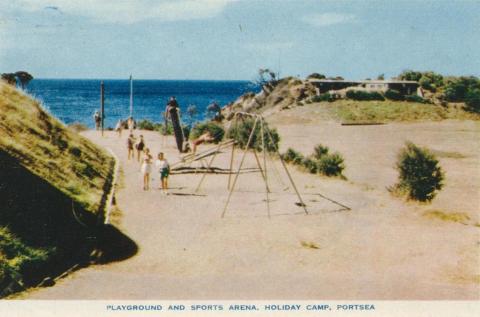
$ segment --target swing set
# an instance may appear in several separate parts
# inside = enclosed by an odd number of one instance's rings
[[[277,155],[290,183],[298,200],[295,205],[302,208],[304,214],[309,215],[306,204],[299,191],[285,162],[279,152],[279,150],[269,129],[267,129],[265,120],[262,115],[244,112],[236,112],[232,118],[229,130],[238,127],[238,122],[247,119],[253,120],[253,124],[249,134],[247,143],[242,147],[233,139],[229,139],[220,143],[216,146],[196,154],[190,154],[185,156],[178,162],[172,164],[172,169],[179,170],[195,162],[200,162],[205,171],[202,175],[194,191],[198,193],[208,173],[216,173],[212,166],[218,154],[223,150],[230,148],[230,160],[228,172],[228,181],[227,185],[228,195],[220,217],[224,218],[227,212],[248,152],[252,151],[256,162],[256,170],[259,171],[264,182],[268,217],[270,218],[270,196],[272,192],[269,183],[269,178],[267,166],[267,156],[277,175],[281,182],[278,171],[275,167],[272,156],[270,155],[269,150]],[[257,127],[259,127],[260,136],[261,146],[259,155],[253,146],[258,140],[253,141],[257,132]],[[237,148],[243,150],[239,165],[235,170],[234,163],[235,152]],[[341,210],[351,210],[346,206],[320,194],[316,194],[321,197],[341,207]],[[210,156],[210,160],[206,163],[206,158]],[[198,168],[196,168],[194,173],[198,173]],[[270,145],[266,145],[269,140]],[[239,129],[236,129],[237,134]]]

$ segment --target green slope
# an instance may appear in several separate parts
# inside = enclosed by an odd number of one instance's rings
[[[72,248],[88,235],[88,230],[77,225],[72,214],[72,209],[76,209],[85,218],[96,219],[101,222],[106,197],[105,192],[110,189],[114,162],[113,158],[105,151],[66,127],[43,110],[39,103],[13,87],[0,81],[0,298],[4,287],[9,285],[12,278],[21,284],[29,279],[26,275],[31,274],[56,257],[60,256],[68,257]]]

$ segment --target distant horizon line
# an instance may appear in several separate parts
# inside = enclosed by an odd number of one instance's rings
[[[189,81],[220,81],[243,82],[253,82],[253,80],[243,79],[152,79],[138,78],[132,77],[133,81]],[[48,77],[35,77],[31,80],[90,80],[94,81],[103,80],[111,80],[109,81],[119,80],[117,81],[125,80],[129,81],[131,79],[129,77],[125,78],[76,78]]]

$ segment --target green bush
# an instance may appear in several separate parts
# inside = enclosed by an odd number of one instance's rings
[[[244,149],[248,141],[249,137],[252,130],[253,129],[254,119],[248,118],[243,120],[239,120],[236,124],[234,123],[230,129],[228,130],[227,137],[235,140],[240,147]],[[265,147],[268,152],[273,152],[277,151],[280,139],[279,135],[275,128],[270,128],[266,122],[264,122],[264,141]],[[262,151],[261,126],[259,121],[257,124],[249,147],[258,151]],[[269,132],[273,140],[273,143],[269,136]]]
[[[316,95],[310,98],[310,101],[313,102],[322,102],[324,101],[331,102],[335,101],[335,97],[329,93],[322,93],[324,94]]]
[[[303,161],[304,157],[301,153],[291,148],[288,148],[286,152],[283,155],[282,153],[282,158],[285,162],[290,163],[292,163],[296,165],[300,165]]]
[[[310,74],[308,77],[307,75],[307,79],[325,79],[326,77],[325,75],[317,73],[314,73]]]
[[[80,148],[73,146],[75,147],[70,147],[69,149],[69,153],[76,157],[80,157],[82,152]]]
[[[317,172],[326,176],[340,176],[345,168],[344,161],[343,157],[338,153],[334,153],[332,154],[326,154],[321,157],[317,162]]]
[[[466,77],[452,78],[448,80],[446,86],[445,84],[445,89],[444,93],[446,101],[455,102],[461,102],[465,101],[467,96],[469,92],[474,91],[477,89],[480,89],[480,81],[477,77],[471,76],[470,77]]]
[[[208,131],[212,136],[214,139],[214,143],[216,143],[220,142],[223,138],[225,134],[225,132],[224,128],[220,125],[216,123],[212,122],[204,122],[206,123],[201,123],[194,126],[191,131],[190,136],[191,139],[195,139],[202,135],[203,134]]]
[[[475,90],[470,90],[467,94],[465,100],[465,107],[467,111],[469,111],[479,113],[480,111],[480,89],[473,89]]]
[[[327,154],[328,154],[329,150],[330,149],[326,146],[321,145],[323,144],[319,144],[314,147],[314,152],[313,156],[317,159],[319,159],[323,156]]]
[[[137,123],[137,128],[141,130],[154,131],[155,131],[159,132],[163,134],[164,132],[164,125],[160,123],[157,123],[144,119]],[[173,127],[171,124],[167,124],[166,135],[172,135],[173,133]],[[125,129],[129,128],[125,125]],[[185,127],[183,127],[184,129],[184,133],[185,131]]]
[[[21,283],[24,277],[27,277],[42,267],[45,266],[49,259],[55,252],[55,248],[49,248],[45,249],[41,248],[34,248],[27,245],[21,240],[10,232],[8,228],[4,227],[0,227],[0,295],[5,290],[1,288],[3,282],[13,278],[17,279]]]
[[[437,191],[443,187],[444,174],[437,159],[425,148],[418,147],[412,143],[407,143],[405,148],[400,152],[397,163],[397,168],[399,172],[399,183],[394,187],[407,194],[410,199],[422,201],[431,201],[435,196]]]
[[[313,174],[316,174],[318,170],[318,163],[316,159],[315,158],[307,157],[308,158],[304,158],[301,163],[304,168],[308,171]]]
[[[343,157],[338,153],[329,154],[329,148],[320,144],[318,144],[314,149],[313,155],[306,157],[292,148],[288,148],[286,152],[282,156],[283,160],[288,163],[291,163],[295,165],[300,165],[312,174],[321,174],[327,176],[342,176],[342,173],[345,168]]]
[[[384,101],[385,99],[380,93],[376,92],[370,92],[358,90],[348,90],[345,96],[349,99],[363,101],[375,100]]]
[[[403,98],[405,98],[405,101],[409,102],[426,103],[426,100],[421,97],[417,95],[407,95]]]
[[[154,131],[156,128],[156,124],[148,120],[144,119],[144,120],[139,121],[137,125],[137,128],[143,130]]]
[[[388,99],[392,100],[401,101],[405,99],[404,97],[399,91],[391,89],[388,89],[384,94],[384,96]]]

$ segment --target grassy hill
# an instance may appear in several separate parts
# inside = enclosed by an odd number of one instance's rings
[[[8,293],[7,287],[32,284],[38,281],[42,273],[52,269],[61,270],[58,259],[71,257],[92,233],[93,227],[102,221],[107,192],[110,188],[114,162],[113,158],[102,149],[70,130],[43,110],[39,103],[10,85],[0,82],[0,199],[1,203],[0,208],[0,295]],[[51,269],[46,269],[47,263]]]

